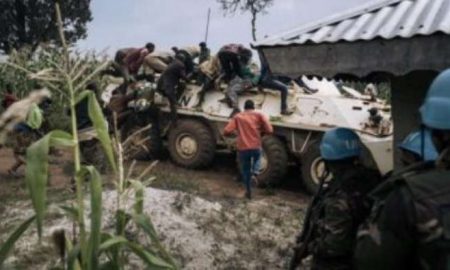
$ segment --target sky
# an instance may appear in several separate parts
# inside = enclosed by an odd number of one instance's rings
[[[107,51],[111,56],[117,49],[128,47],[140,47],[149,42],[153,42],[159,50],[167,50],[174,46],[180,47],[197,44],[205,39],[205,32],[208,7],[211,11],[208,44],[213,51],[217,51],[222,45],[229,43],[241,43],[248,46],[252,41],[251,34],[250,14],[238,12],[237,14],[225,16],[216,0],[92,0],[91,7],[93,14],[93,21],[88,24],[88,37],[78,43],[78,49],[85,50]],[[274,0],[274,4],[268,9],[267,13],[259,16],[257,22],[257,35],[258,39],[278,33],[300,25],[312,22],[367,3],[372,0]]]

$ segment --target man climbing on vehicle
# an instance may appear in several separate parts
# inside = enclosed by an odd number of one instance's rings
[[[261,61],[261,72],[260,77],[258,85],[261,89],[266,88],[272,90],[278,90],[281,94],[281,108],[280,115],[291,115],[294,111],[289,110],[287,105],[288,91],[288,86],[282,82],[274,78],[271,72],[270,68],[268,64],[265,60],[264,57],[260,57]]]
[[[226,102],[229,106],[233,108],[233,110],[230,116],[231,117],[240,112],[238,100],[238,95],[248,89],[257,85],[261,77],[253,71],[250,67],[251,58],[242,57],[241,60],[241,65],[240,76],[235,76],[229,83],[225,93],[225,98],[220,101],[222,102]]]
[[[312,264],[311,269],[318,270],[331,270],[336,269],[343,270],[352,269],[354,245],[356,240],[356,231],[358,226],[367,216],[370,210],[370,204],[365,195],[380,182],[380,177],[377,172],[368,169],[361,165],[360,158],[362,149],[360,140],[357,134],[350,129],[342,128],[336,128],[328,131],[323,136],[320,146],[320,153],[325,163],[327,173],[322,176],[320,187],[305,217],[303,230],[297,239],[297,245],[295,249],[295,254],[291,262],[290,269],[295,269],[307,256],[312,255]],[[333,178],[328,182],[324,181],[330,174]]]
[[[154,51],[155,47],[154,43],[148,43],[142,48],[129,48],[121,49],[117,51],[114,59],[114,65],[116,69],[119,73],[118,75],[122,76],[126,82],[134,80],[134,76],[138,74],[139,70],[143,63],[146,56]]]
[[[237,114],[229,121],[224,130],[224,136],[230,136],[236,132],[237,134],[237,146],[242,178],[246,187],[245,198],[252,199],[251,182],[252,177],[258,170],[259,161],[261,157],[262,139],[262,135],[270,134],[273,133],[273,128],[266,116],[261,113],[255,111],[255,103],[251,100],[246,100],[244,107],[245,111]]]
[[[207,46],[206,42],[201,42],[199,43],[200,49],[199,59],[198,61],[199,65],[206,61],[210,59],[211,55],[210,49]]]
[[[392,177],[372,193],[375,202],[368,220],[359,230],[355,258],[357,269],[369,270],[374,269],[396,270],[409,269],[449,269],[450,261],[450,188],[450,70],[446,70],[439,75],[430,86],[427,96],[420,110],[422,125],[430,130],[433,143],[439,155],[433,166],[429,166],[429,161],[419,164],[402,173],[394,173]],[[420,132],[423,137],[424,132]]]
[[[172,62],[162,74],[158,82],[157,88],[159,92],[163,94],[169,101],[170,105],[170,115],[172,123],[175,124],[177,119],[177,88],[179,84],[180,80],[187,80],[186,73],[185,59],[183,54],[177,54],[174,61]]]
[[[219,50],[218,55],[219,60],[222,67],[222,71],[224,72],[224,81],[227,82],[231,81],[235,76],[243,77],[242,70],[242,63],[248,62],[252,57],[252,51],[240,44],[229,44],[224,46]]]
[[[198,58],[199,58],[199,64],[203,62],[209,58],[210,51],[207,47],[205,42],[201,42],[198,46],[189,46],[180,48],[174,47],[172,49],[175,53],[176,54],[181,54],[184,58],[186,68],[186,72],[188,76],[192,76],[192,72],[194,74],[195,64],[194,60]]]

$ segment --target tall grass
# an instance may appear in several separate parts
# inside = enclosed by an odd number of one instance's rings
[[[70,111],[70,132],[59,130],[53,130],[28,148],[26,156],[27,163],[26,172],[26,180],[35,214],[20,225],[0,248],[0,269],[14,245],[32,223],[36,223],[38,238],[42,238],[47,207],[48,156],[51,147],[68,147],[72,149],[74,166],[74,175],[76,191],[76,201],[71,205],[60,205],[67,218],[73,219],[75,229],[70,236],[67,232],[61,233],[64,264],[66,269],[124,269],[132,253],[140,258],[144,265],[153,269],[177,269],[176,264],[160,242],[158,236],[149,216],[143,214],[144,189],[147,176],[154,164],[134,179],[130,179],[132,171],[125,172],[123,164],[123,150],[118,135],[111,137],[104,115],[94,93],[85,90],[86,85],[98,76],[101,71],[109,64],[105,59],[93,61],[71,54],[63,33],[61,13],[57,3],[55,7],[62,48],[47,55],[43,69],[30,65],[29,60],[10,62],[6,65],[28,80],[37,81],[51,90]],[[115,232],[104,231],[102,227],[102,177],[94,166],[82,166],[77,128],[76,107],[77,103],[84,98],[88,98],[89,116],[95,129],[99,141],[114,173],[117,196],[115,222]],[[125,235],[126,227],[131,223],[148,236],[148,243],[141,243],[127,239]],[[90,226],[86,227],[86,207],[85,203],[86,189],[90,196]],[[133,209],[127,209],[123,200],[133,194]]]

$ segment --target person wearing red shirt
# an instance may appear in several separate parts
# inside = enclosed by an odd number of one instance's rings
[[[246,192],[245,196],[249,199],[251,199],[251,183],[252,175],[257,173],[259,164],[260,163],[262,142],[262,135],[273,133],[273,128],[266,116],[259,112],[255,112],[255,103],[251,100],[247,100],[244,105],[245,111],[237,114],[229,121],[224,130],[224,136],[230,136],[237,131],[237,147],[239,159],[241,166],[241,174],[246,187]]]

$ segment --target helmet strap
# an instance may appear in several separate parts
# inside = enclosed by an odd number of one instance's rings
[[[421,154],[422,160],[426,160],[425,153],[425,127],[422,123],[421,128]]]

